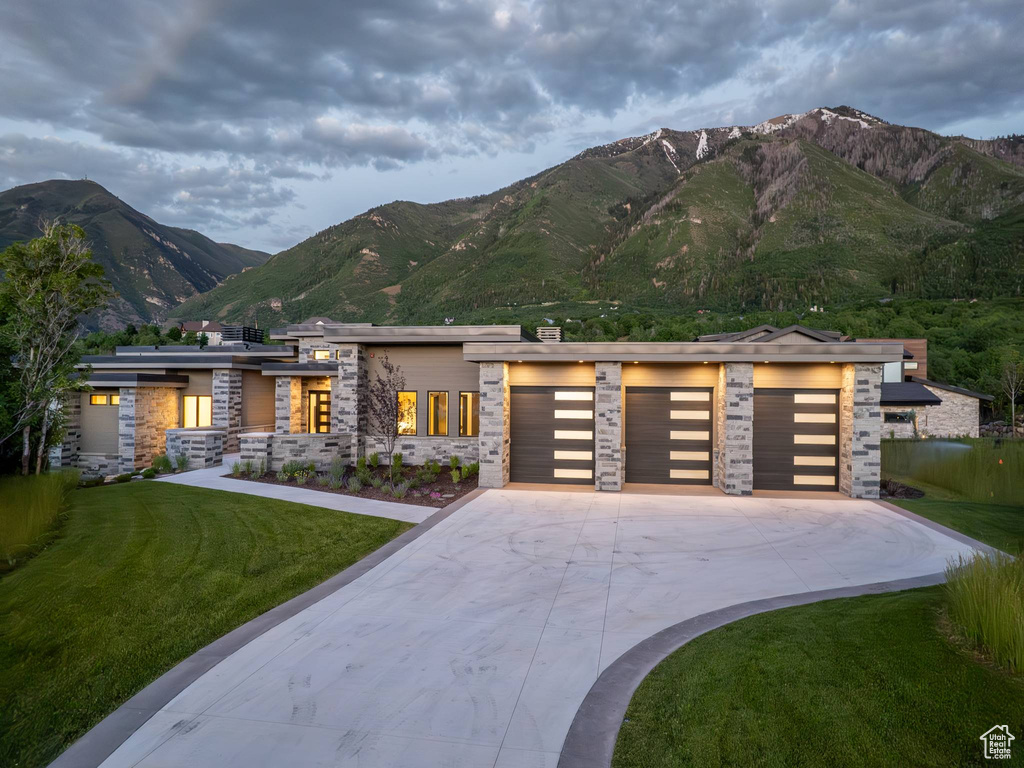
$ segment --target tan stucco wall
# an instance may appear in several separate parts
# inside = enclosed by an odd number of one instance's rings
[[[242,371],[241,411],[241,426],[265,425],[273,425],[275,421],[275,378],[270,376],[263,376],[259,371]]]
[[[94,389],[96,390],[81,393],[81,442],[80,452],[85,453],[116,454],[118,450],[118,406],[104,405],[90,405],[90,394],[119,395],[119,389]]]
[[[622,386],[648,386],[713,387],[718,384],[719,374],[719,363],[699,364],[668,364],[622,363]]]
[[[811,388],[838,389],[842,387],[842,366],[837,364],[818,364],[754,363],[754,388]]]
[[[509,368],[510,386],[584,386],[591,387],[595,386],[595,368],[593,363],[521,363],[509,362]]]

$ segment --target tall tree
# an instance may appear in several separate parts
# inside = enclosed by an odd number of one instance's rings
[[[383,445],[388,457],[389,473],[391,488],[394,488],[394,467],[393,456],[400,434],[400,424],[407,422],[416,417],[410,405],[400,400],[399,393],[405,389],[406,381],[400,367],[390,362],[386,350],[377,360],[383,375],[379,371],[370,385],[368,395],[368,410],[371,426]]]
[[[0,254],[0,270],[5,275],[0,287],[0,301],[6,305],[6,321],[0,330],[0,337],[13,350],[17,395],[14,412],[0,437],[0,445],[20,432],[22,436],[22,474],[28,474],[31,454],[31,432],[33,423],[40,422],[36,471],[41,471],[49,431],[53,421],[55,403],[62,407],[68,393],[81,386],[74,375],[78,356],[74,349],[80,333],[79,319],[81,315],[104,305],[113,294],[100,266],[92,261],[84,231],[76,225],[43,222],[43,236],[26,243],[14,243]]]
[[[1016,400],[1024,390],[1024,360],[1018,350],[1012,350],[1004,362],[1002,374],[1002,388],[1009,401],[1011,418],[1011,435],[1016,438],[1017,432],[1015,413],[1015,406]]]

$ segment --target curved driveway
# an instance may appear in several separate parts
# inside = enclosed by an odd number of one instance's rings
[[[711,610],[761,598],[919,576],[941,571],[949,558],[971,547],[868,501],[658,496],[501,490],[484,493],[364,575],[249,643],[199,678],[147,722],[105,761],[104,766],[247,768],[255,766],[553,767],[576,711],[601,671],[631,646],[666,627]]]

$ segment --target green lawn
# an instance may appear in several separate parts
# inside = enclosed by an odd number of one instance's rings
[[[59,538],[43,552],[0,581],[0,765],[44,766],[93,724],[177,662],[246,621],[325,580],[412,526],[406,523],[247,496],[151,482],[136,483],[75,491],[68,520]]]
[[[750,617],[697,638],[663,661],[636,691],[620,733],[613,763],[614,768],[704,766],[830,766],[983,765],[980,735],[995,724],[1007,724],[1014,735],[1024,732],[1024,679],[991,670],[953,646],[939,630],[940,587],[891,594],[829,601]]]

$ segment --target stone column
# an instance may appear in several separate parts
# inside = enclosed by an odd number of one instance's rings
[[[338,361],[338,372],[332,387],[332,432],[351,436],[350,455],[354,460],[365,452],[365,440],[368,423],[367,405],[369,381],[367,357],[365,347],[358,344],[334,344]]]
[[[135,467],[149,467],[155,455],[166,453],[166,430],[178,427],[178,393],[176,389],[168,387],[143,387],[135,390]]]
[[[596,387],[595,396],[595,489],[599,491],[621,491],[623,479],[622,440],[622,372],[620,362],[597,362],[595,366]]]
[[[81,432],[81,394],[77,392],[70,392],[63,407],[64,437],[61,444],[52,446],[49,453],[50,468],[72,467],[77,465],[80,450]],[[54,407],[59,408],[62,406],[58,402]]]
[[[510,399],[509,368],[507,362],[482,362],[479,367],[480,410],[479,417],[479,441],[480,465],[479,486],[489,488],[501,488],[510,481]]]
[[[719,370],[719,381],[716,393],[715,444],[717,448],[717,486],[727,494],[748,495],[752,493],[753,477],[753,363],[722,363]]]
[[[119,455],[117,469],[120,474],[134,471],[135,467],[136,413],[136,388],[130,387],[122,387],[119,391],[118,422],[118,451]]]
[[[242,371],[233,369],[214,369],[212,377],[212,426],[225,432],[223,450],[229,453],[237,451],[239,446],[238,436],[241,426]]]
[[[275,380],[275,432],[281,434],[287,434],[301,431],[301,377],[277,376]]]
[[[880,449],[882,418],[880,402],[882,375],[882,366],[878,364],[844,363],[842,371],[842,386],[840,394],[840,448],[839,489],[841,493],[856,498],[879,498],[881,460]]]

